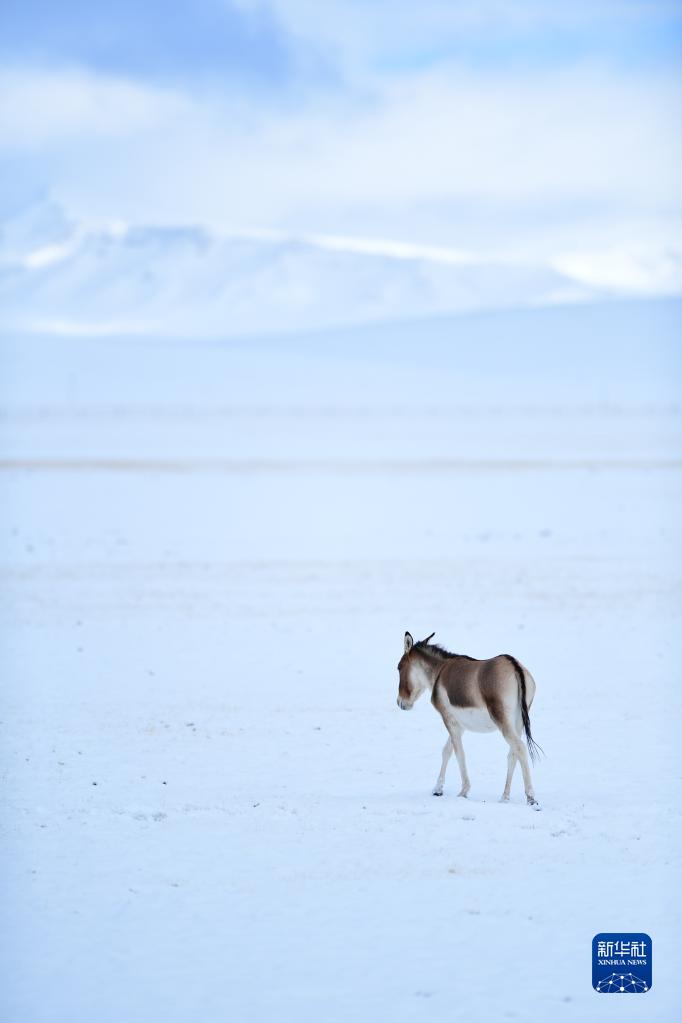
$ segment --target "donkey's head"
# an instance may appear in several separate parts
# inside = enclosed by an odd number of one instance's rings
[[[429,688],[431,681],[427,668],[423,660],[419,655],[419,648],[422,644],[426,644],[431,637],[415,645],[413,638],[410,633],[406,631],[404,641],[404,652],[398,664],[399,678],[399,689],[397,703],[401,710],[410,710],[416,701],[425,689]]]

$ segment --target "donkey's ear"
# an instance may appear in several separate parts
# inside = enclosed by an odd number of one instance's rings
[[[409,653],[412,648],[414,642],[412,636],[409,632],[405,632],[405,653]]]

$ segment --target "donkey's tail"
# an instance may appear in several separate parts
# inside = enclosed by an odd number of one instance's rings
[[[545,753],[542,749],[535,741],[532,736],[531,731],[529,713],[526,694],[526,685],[525,672],[519,661],[511,655],[505,655],[512,665],[518,680],[522,719],[527,745],[531,759],[534,763],[539,755]]]

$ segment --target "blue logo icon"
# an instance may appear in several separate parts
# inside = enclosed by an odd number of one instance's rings
[[[623,993],[642,993],[648,991],[652,984],[652,942],[650,936],[644,933],[598,933],[592,940],[592,985],[597,992],[606,994]]]

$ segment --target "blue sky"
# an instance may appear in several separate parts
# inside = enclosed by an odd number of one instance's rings
[[[149,80],[199,80],[215,73],[277,89],[308,78],[311,66],[340,84],[344,76],[344,56],[361,54],[366,70],[391,72],[421,69],[452,60],[480,68],[559,66],[587,59],[602,59],[628,68],[676,61],[680,58],[682,13],[680,4],[653,0],[602,2],[598,0],[574,0],[569,6],[540,1],[459,3],[454,0],[427,0],[419,4],[384,0],[331,0],[315,3],[284,0],[270,4],[224,0],[122,0],[98,3],[71,0],[7,0],[2,4],[0,48],[5,61],[58,66],[81,65],[96,71],[132,75]]]
[[[545,0],[458,2],[454,0],[270,0],[193,0],[83,3],[78,0],[4,0],[0,15],[0,153],[5,194],[15,206],[46,195],[76,219],[136,222],[202,223],[223,229],[357,236],[507,253],[656,250],[672,245],[680,230],[680,60],[682,5],[658,0],[556,3]]]
[[[84,2],[80,0],[27,0],[7,0],[3,3],[1,47],[5,61],[55,67],[81,66],[99,72],[129,76],[149,81],[188,82],[213,74],[242,78],[253,84],[260,83],[273,87],[286,84],[296,72],[288,34],[266,7],[247,11],[221,0],[174,0],[170,3],[163,0],[118,0],[114,2]]]

